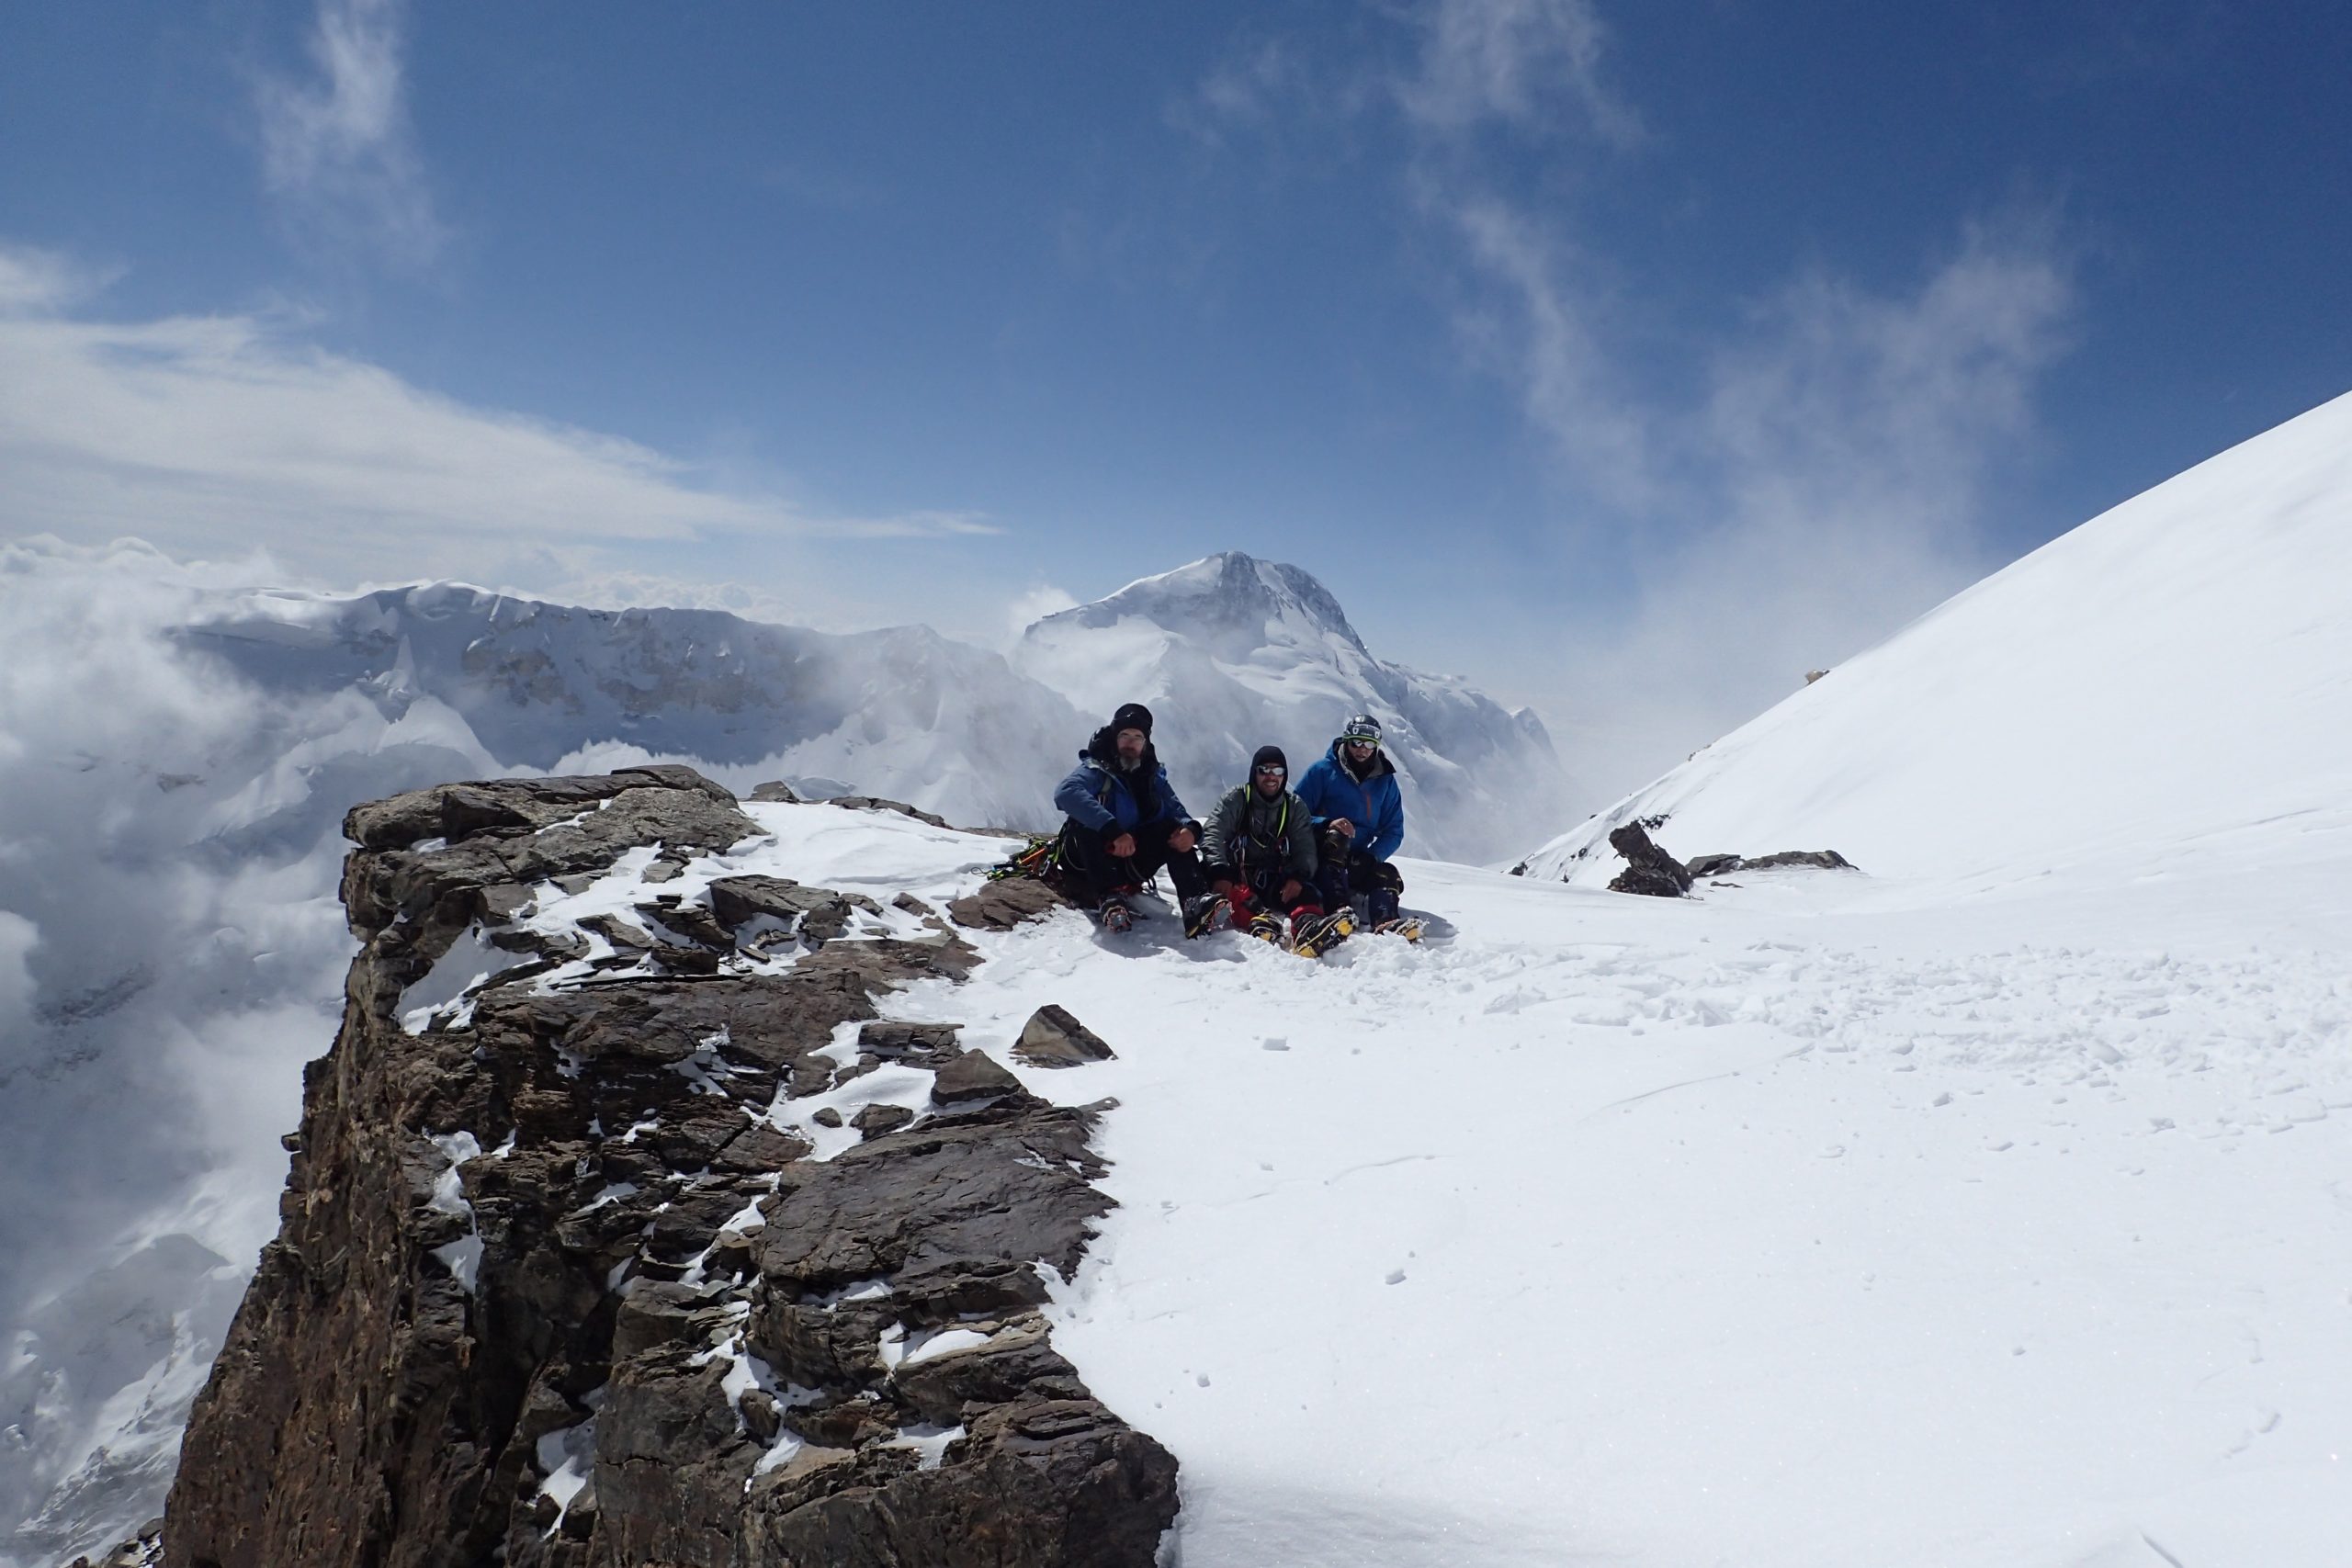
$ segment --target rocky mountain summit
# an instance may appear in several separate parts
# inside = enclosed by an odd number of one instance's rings
[[[887,1017],[895,987],[923,979],[952,985],[979,961],[948,919],[921,899],[807,886],[763,867],[761,813],[839,811],[779,802],[748,807],[691,769],[650,766],[606,775],[443,785],[353,809],[343,894],[360,947],[334,1049],[310,1066],[281,1219],[190,1422],[159,1541],[172,1568],[356,1564],[1042,1566],[1142,1568],[1177,1512],[1174,1459],[1092,1397],[1047,1333],[1048,1280],[1074,1273],[1105,1200],[1089,1135],[1097,1109],[1049,1105],[946,1022]],[[1113,1050],[1066,1010],[1046,1007],[1022,1036],[1024,1065],[1082,1064]]]

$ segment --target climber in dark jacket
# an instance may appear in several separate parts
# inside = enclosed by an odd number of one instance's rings
[[[1374,715],[1361,714],[1350,718],[1324,758],[1312,764],[1300,783],[1298,795],[1314,816],[1320,840],[1319,892],[1330,909],[1345,909],[1354,891],[1366,893],[1368,923],[1376,930],[1398,921],[1403,880],[1389,861],[1404,837],[1404,811],[1395,767],[1382,750],[1382,728]]]
[[[1057,861],[1071,895],[1096,907],[1106,926],[1124,931],[1133,920],[1128,900],[1165,864],[1173,881],[1181,908],[1205,889],[1198,854],[1199,828],[1176,795],[1151,743],[1152,714],[1141,704],[1130,703],[1118,707],[1111,722],[1091,736],[1077,765],[1056,790],[1055,804],[1067,814]]]
[[[1227,921],[1247,927],[1254,919],[1272,919],[1267,905],[1289,914],[1295,936],[1303,924],[1322,915],[1315,883],[1317,863],[1315,830],[1309,811],[1287,787],[1287,761],[1279,747],[1261,746],[1252,758],[1249,780],[1227,792],[1213,813],[1202,840],[1211,893],[1186,906],[1187,933],[1199,934]],[[1229,906],[1230,916],[1217,907],[1221,900]]]

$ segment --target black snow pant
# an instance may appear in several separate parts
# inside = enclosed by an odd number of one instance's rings
[[[1347,907],[1352,895],[1361,892],[1367,897],[1367,920],[1375,926],[1398,918],[1403,883],[1402,875],[1390,864],[1333,836],[1326,836],[1317,879],[1328,909],[1337,910]]]
[[[1067,892],[1081,902],[1097,907],[1109,893],[1140,890],[1163,865],[1169,872],[1181,906],[1207,889],[1197,850],[1171,852],[1167,840],[1183,823],[1161,819],[1126,829],[1097,830],[1068,818],[1061,834],[1058,862]],[[1106,846],[1124,831],[1133,833],[1136,853],[1125,858],[1111,857]]]

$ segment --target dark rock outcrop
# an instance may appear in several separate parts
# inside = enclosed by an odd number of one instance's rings
[[[1610,882],[1608,890],[1657,897],[1680,897],[1690,891],[1694,878],[1689,870],[1650,839],[1642,823],[1633,822],[1613,829],[1608,836],[1610,844],[1629,862],[1628,867]]]
[[[646,768],[602,777],[450,784],[355,809],[344,889],[359,952],[334,1048],[311,1066],[280,1223],[190,1422],[160,1542],[172,1568],[396,1568],[504,1562],[514,1568],[809,1568],[818,1563],[893,1568],[1146,1568],[1176,1509],[1174,1460],[1095,1400],[1046,1338],[1038,1261],[1069,1273],[1107,1203],[1089,1137],[1093,1111],[1046,1105],[947,1025],[881,1020],[878,1004],[901,983],[967,974],[977,955],[944,924],[910,939],[869,899],[771,878],[727,877],[683,897],[697,852],[726,850],[760,831],[724,790],[684,768]],[[662,846],[632,916],[562,930],[532,914],[550,885],[576,892],[612,874],[630,849]],[[819,1118],[808,1105],[888,1065],[933,1073],[931,1097]],[[515,965],[428,1010],[408,996],[461,941],[516,954]]]
[[[1049,1003],[1036,1010],[1027,1021],[1013,1048],[1013,1055],[1025,1065],[1045,1067],[1068,1067],[1114,1058],[1112,1047],[1064,1009]]]
[[[956,924],[975,930],[1005,931],[1058,909],[1076,907],[1073,902],[1050,884],[1034,877],[1012,876],[985,883],[976,893],[950,901],[949,917]]]
[[[1752,858],[1728,853],[1713,853],[1696,857],[1687,863],[1694,878],[1713,878],[1741,872],[1800,866],[1825,869],[1857,869],[1836,851],[1790,851]]]

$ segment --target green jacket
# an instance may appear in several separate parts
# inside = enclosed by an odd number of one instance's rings
[[[1287,791],[1270,800],[1259,795],[1251,784],[1234,786],[1220,799],[1203,832],[1202,852],[1204,865],[1213,871],[1219,866],[1243,870],[1280,862],[1300,881],[1312,881],[1319,863],[1312,815],[1295,795]]]

